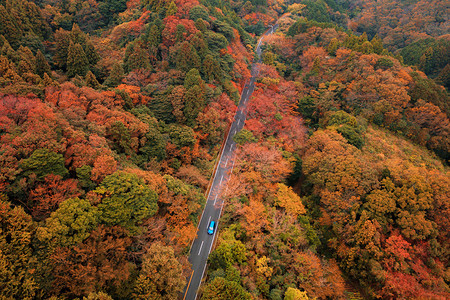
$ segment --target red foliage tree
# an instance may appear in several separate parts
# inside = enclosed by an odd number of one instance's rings
[[[56,210],[61,202],[70,198],[79,197],[83,192],[77,188],[77,180],[71,179],[63,180],[59,175],[50,174],[45,177],[43,182],[38,184],[35,188],[30,191],[29,198],[31,212],[34,218],[41,220],[49,216],[52,211]]]

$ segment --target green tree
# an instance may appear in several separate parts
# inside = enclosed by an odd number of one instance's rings
[[[151,245],[143,257],[142,268],[141,272],[137,280],[133,295],[135,299],[140,299],[145,300],[154,299],[169,300],[176,299],[186,283],[186,279],[183,275],[182,265],[176,258],[173,249],[170,247],[162,245],[159,241]]]
[[[191,20],[196,21],[198,20],[196,19],[201,19],[207,21],[209,20],[209,14],[205,7],[200,5],[199,5],[192,7],[189,12],[189,16]]]
[[[316,99],[310,96],[306,96],[306,97],[301,98],[298,103],[298,110],[306,120],[308,123],[315,124],[319,121],[317,110],[317,108]]]
[[[88,71],[85,78],[86,85],[95,89],[97,89],[101,87],[101,86],[97,80],[94,74],[90,71]]]
[[[365,41],[360,47],[359,51],[365,54],[368,54],[373,53],[373,44],[371,42],[367,41]]]
[[[226,22],[225,22],[218,20],[214,20],[212,23],[212,27],[214,31],[223,35],[229,41],[231,41],[234,37],[234,31],[232,27]]]
[[[25,73],[34,73],[36,69],[36,62],[35,57],[30,49],[27,47],[20,46],[18,50],[17,49],[17,54],[19,57],[18,71],[20,75],[24,74]]]
[[[378,59],[374,66],[376,69],[380,68],[385,70],[390,68],[394,65],[391,59],[387,57],[382,57]]]
[[[290,287],[286,290],[284,300],[307,300],[309,299],[306,292],[304,290],[303,292],[295,288]]]
[[[348,143],[360,149],[361,149],[364,144],[364,137],[360,129],[352,126],[347,125],[343,125],[339,127],[338,126],[337,130],[343,137],[347,139]]]
[[[139,150],[147,163],[151,158],[155,158],[160,161],[166,157],[166,151],[167,139],[161,132],[158,126],[156,119],[152,122],[147,122],[149,125],[149,129],[146,135],[146,143]]]
[[[203,33],[207,31],[207,25],[205,21],[202,19],[200,18],[195,21],[195,27]]]
[[[12,62],[17,62],[19,59],[16,53],[9,43],[6,39],[4,39],[3,44],[0,49],[0,54],[3,55]]]
[[[200,59],[196,51],[189,42],[185,41],[183,42],[182,42],[175,55],[175,62],[176,68],[182,71],[187,72],[192,69],[195,68],[200,68]]]
[[[83,46],[83,49],[87,42],[87,38],[86,34],[82,31],[78,25],[79,24],[73,23],[72,29],[70,32],[70,39],[74,44],[78,44],[77,43]]]
[[[203,85],[204,83],[202,79],[198,70],[199,69],[193,68],[186,74],[184,81],[184,85],[185,89],[188,89],[194,86],[199,85]]]
[[[100,57],[93,44],[89,39],[86,43],[86,45],[84,48],[85,53],[90,65],[93,66],[100,60]]]
[[[67,70],[69,77],[73,77],[77,75],[84,77],[89,70],[89,62],[81,45],[77,43],[76,45],[71,41],[68,49],[67,60]]]
[[[176,43],[181,42],[185,40],[186,28],[183,24],[178,24],[176,27],[175,35]]]
[[[105,23],[108,24],[112,21],[117,17],[118,13],[125,11],[127,7],[126,3],[128,2],[125,0],[105,0],[100,2],[99,2],[98,6],[100,14],[105,18]]]
[[[303,15],[309,20],[313,20],[319,22],[331,22],[330,14],[328,13],[327,9],[327,5],[325,1],[323,0],[316,1],[310,0],[303,0],[302,3],[306,5],[306,6],[303,11]]]
[[[186,119],[187,125],[193,125],[200,111],[204,109],[205,103],[204,86],[204,82],[201,78],[199,71],[193,67],[186,75],[184,82],[184,86],[186,89],[184,96],[184,105],[183,112]]]
[[[337,38],[333,38],[330,42],[327,48],[328,53],[331,55],[335,56],[336,54],[336,52],[340,46],[340,43],[338,39]]]
[[[45,226],[39,227],[37,231],[37,236],[40,241],[46,243],[50,248],[59,247],[65,247],[77,245],[89,237],[91,231],[97,227],[100,215],[97,207],[91,205],[89,201],[77,198],[73,198],[62,202],[57,210],[51,214],[51,216],[45,220]]]
[[[150,28],[150,29],[148,33],[148,44],[149,46],[158,47],[161,41],[161,31],[159,27],[155,24],[153,24]]]
[[[340,111],[334,112],[329,119],[327,123],[328,126],[337,125],[342,125],[344,124],[355,127],[357,125],[357,121],[355,117],[341,110]]]
[[[144,180],[135,175],[120,171],[106,177],[101,184],[95,191],[98,194],[103,195],[102,201],[98,206],[101,213],[101,220],[108,225],[120,225],[128,229],[133,233],[137,230],[136,226],[144,219],[150,217],[158,211],[157,202],[158,194],[145,184]]]
[[[207,54],[209,50],[206,42],[204,39],[204,35],[201,33],[197,33],[191,38],[190,42],[193,47],[197,52],[197,53],[202,61],[203,60]]]
[[[248,142],[257,142],[258,140],[259,139],[255,138],[252,132],[246,129],[243,129],[233,136],[233,140],[238,144],[242,145]]]
[[[54,56],[54,60],[59,68],[66,69],[67,67],[67,57],[69,48],[71,41],[69,32],[64,30],[61,28],[56,31],[54,35],[54,39],[56,44],[56,51]]]
[[[36,74],[37,74],[43,78],[44,77],[44,73],[47,73],[47,75],[51,75],[51,69],[45,57],[41,51],[39,49],[36,55]]]
[[[116,61],[113,65],[109,75],[104,84],[111,87],[115,87],[119,85],[122,81],[124,77],[124,72],[123,68],[121,64],[117,62]]]
[[[115,150],[121,153],[130,153],[131,149],[131,135],[128,129],[122,122],[118,121],[112,123],[110,127],[107,130],[107,137],[113,142]]]
[[[23,171],[23,175],[26,176],[30,175],[32,173],[36,174],[38,179],[41,180],[48,174],[53,174],[58,175],[64,178],[68,174],[68,170],[65,168],[63,155],[50,151],[47,149],[36,149],[29,158],[23,160],[20,165]]]
[[[208,44],[208,48],[213,52],[217,52],[221,49],[226,48],[228,44],[228,40],[226,39],[224,35],[212,31],[208,31],[206,34],[206,40]]]
[[[86,190],[91,190],[96,187],[95,186],[95,185],[91,179],[91,175],[92,167],[87,165],[83,165],[82,167],[76,168],[76,172],[79,185]]]
[[[151,69],[149,54],[145,47],[144,47],[140,41],[136,43],[130,43],[127,47],[124,60],[124,66],[127,72],[130,72],[137,69]]]
[[[173,0],[172,0],[168,6],[167,5],[166,12],[166,17],[174,15],[177,13],[178,9],[176,5]]]
[[[195,143],[196,141],[193,129],[187,126],[186,126],[174,124],[169,127],[169,134],[171,142],[180,148],[185,147],[192,147]]]
[[[205,58],[203,62],[203,72],[209,80],[210,81],[214,80],[215,79],[219,81],[219,83],[222,79],[222,72],[220,66],[220,64],[217,59],[214,59],[212,55],[208,54]]]
[[[245,246],[241,241],[237,240],[231,240],[226,242],[222,243],[213,251],[209,257],[209,261],[213,269],[217,269],[220,268],[225,269],[235,264],[240,264],[244,263],[247,259],[247,250]]]
[[[379,55],[384,51],[382,40],[376,35],[375,35],[371,41],[373,49],[373,52]]]
[[[253,299],[249,293],[238,283],[234,281],[229,281],[221,277],[216,277],[209,283],[204,288],[201,300],[226,300],[230,299],[239,300],[249,300]]]
[[[274,65],[275,59],[276,57],[274,53],[269,51],[264,51],[263,56],[263,63],[267,65]]]
[[[196,85],[187,90],[185,97],[185,102],[184,113],[188,125],[193,125],[200,111],[202,111],[205,106],[205,97],[204,92],[200,86]]]

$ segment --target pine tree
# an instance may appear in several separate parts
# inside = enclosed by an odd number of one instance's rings
[[[195,27],[202,32],[206,32],[207,30],[206,20],[205,22],[204,20],[200,18],[195,21]]]
[[[148,34],[148,46],[158,47],[160,43],[161,39],[161,33],[157,25],[155,24],[151,26],[149,31]]]
[[[88,41],[84,49],[85,53],[90,65],[92,66],[96,64],[100,59],[100,57],[91,41]]]
[[[337,38],[333,38],[330,42],[328,46],[327,50],[329,54],[335,56],[336,54],[337,49],[339,48],[340,44],[339,40]]]
[[[19,58],[15,50],[11,47],[10,43],[6,40],[5,40],[2,47],[1,48],[0,55],[2,55],[6,57],[9,60],[14,63],[17,63],[19,60]]]
[[[147,50],[139,43],[130,43],[126,50],[124,62],[125,69],[129,72],[138,69],[148,69],[151,67],[150,62],[149,54]]]
[[[95,89],[97,89],[101,87],[101,86],[97,80],[94,74],[90,71],[88,71],[85,78],[86,85]]]
[[[312,68],[312,72],[318,73],[320,69],[321,65],[321,61],[319,57],[316,57],[314,60]]]
[[[1,34],[0,35],[0,50],[6,42],[8,42],[5,37]]]
[[[51,75],[51,69],[45,57],[41,51],[39,49],[36,55],[36,74],[37,74],[43,78],[43,77],[45,73],[46,73],[48,77],[50,73]]]
[[[48,86],[53,84],[53,82],[50,76],[46,73],[44,73],[43,78],[43,84],[44,86]]]
[[[86,35],[75,22],[70,33],[70,38],[73,43],[76,44],[78,43],[84,47],[85,46],[87,42],[87,38]]]
[[[22,80],[22,78],[16,73],[14,69],[14,65],[10,63],[7,57],[0,55],[0,85],[6,85],[12,83],[18,82]]]
[[[184,81],[184,86],[187,90],[188,89],[196,85],[199,85],[203,86],[204,85],[204,81],[202,80],[199,72],[197,69],[193,68],[186,74]]]
[[[197,68],[197,70],[200,66],[200,59],[195,49],[186,41],[184,41],[181,45],[176,54],[175,60],[176,68],[182,71],[187,72],[193,68]]]
[[[187,121],[187,125],[191,126],[195,124],[195,121],[199,113],[203,109],[205,105],[205,101],[204,92],[199,85],[195,85],[188,89],[185,95],[185,106],[183,111]]]
[[[19,61],[18,70],[20,75],[24,74],[25,73],[34,73],[36,68],[35,62],[35,58],[31,50],[27,47],[20,46],[17,52],[18,55],[20,59]]]
[[[171,1],[171,2],[168,6],[166,10],[166,17],[171,16],[176,14],[178,9],[175,3],[173,2],[175,1]]]
[[[111,87],[115,87],[119,85],[121,83],[124,76],[124,72],[123,68],[121,64],[116,62],[113,66],[108,77],[104,83],[106,85]]]
[[[79,44],[74,44],[71,42],[68,49],[67,62],[67,66],[68,76],[73,77],[76,75],[85,76],[85,75],[89,69],[89,62],[87,58],[81,45]]]
[[[376,35],[371,41],[373,48],[373,52],[377,54],[381,54],[383,51],[383,44],[381,39]]]
[[[192,37],[190,42],[191,44],[197,52],[197,53],[202,61],[203,60],[209,51],[208,46],[204,38],[203,34],[199,32]]]
[[[176,42],[182,42],[185,38],[186,29],[184,25],[180,24],[179,23],[176,27],[175,38],[176,38]]]
[[[54,58],[54,60],[57,66],[62,69],[66,69],[67,67],[67,61],[68,51],[70,44],[71,40],[70,39],[70,33],[60,28],[60,29],[56,31],[54,35],[54,39],[56,43],[56,52]]]
[[[13,15],[2,5],[0,5],[0,34],[4,35],[13,46],[17,47],[23,34],[23,31],[21,27],[17,26],[17,21]],[[2,4],[6,3],[3,0],[1,3]],[[10,3],[7,4],[11,5]]]

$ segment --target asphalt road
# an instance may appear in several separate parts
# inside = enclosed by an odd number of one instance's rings
[[[238,107],[233,123],[232,123],[224,146],[218,164],[203,213],[198,228],[197,237],[192,244],[189,257],[189,261],[192,265],[192,272],[184,291],[184,299],[189,300],[195,300],[197,297],[197,293],[206,268],[207,262],[213,243],[218,231],[219,220],[223,205],[223,200],[219,197],[222,190],[226,188],[229,176],[234,166],[234,152],[236,145],[233,139],[234,135],[242,129],[246,120],[247,110],[247,105],[254,90],[254,85],[258,72],[257,65],[253,63],[251,74],[252,76],[243,89]],[[257,47],[256,52],[259,58],[258,62],[261,62],[261,42],[265,35],[269,34],[276,30],[276,25],[268,30],[259,41]],[[213,235],[207,234],[207,228],[211,220],[216,221],[216,229]]]

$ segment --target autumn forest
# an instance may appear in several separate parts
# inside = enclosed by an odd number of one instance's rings
[[[237,146],[233,168],[222,196],[224,200],[222,215],[197,299],[208,300],[244,299],[292,300],[325,299],[450,299],[450,95],[450,9],[447,1],[433,0],[0,0],[0,299],[90,300],[135,299],[181,299],[191,273],[189,254],[205,204],[211,180],[243,90],[252,75],[250,66],[257,63],[258,73],[244,128],[233,137]],[[260,37],[275,23],[278,30],[264,37],[261,58],[255,52]]]

